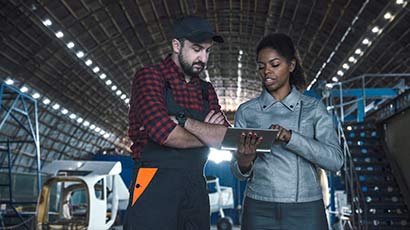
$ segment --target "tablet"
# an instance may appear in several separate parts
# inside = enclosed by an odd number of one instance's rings
[[[259,146],[257,150],[257,152],[270,152],[272,144],[274,141],[279,130],[275,129],[266,129],[250,128],[246,128],[228,127],[228,129],[225,135],[221,145],[221,150],[237,150],[237,147],[239,143],[241,135],[243,132],[246,134],[250,132],[256,132],[258,136],[264,137],[262,142]]]

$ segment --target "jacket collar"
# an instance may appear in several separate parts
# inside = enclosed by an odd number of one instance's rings
[[[302,93],[299,92],[296,87],[292,86],[292,89],[290,94],[285,97],[282,101],[278,101],[264,88],[259,98],[259,103],[263,112],[267,110],[272,106],[277,103],[281,103],[287,108],[292,111],[294,111],[299,102],[300,102]]]

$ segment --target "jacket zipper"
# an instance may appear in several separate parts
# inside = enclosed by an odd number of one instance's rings
[[[296,202],[298,202],[299,192],[299,156],[295,156],[297,157],[297,180],[296,195]]]

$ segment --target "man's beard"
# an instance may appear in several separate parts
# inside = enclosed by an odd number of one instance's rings
[[[203,71],[205,67],[205,63],[204,63],[200,61],[195,62],[191,65],[184,60],[184,57],[181,52],[178,56],[179,62],[181,66],[181,68],[184,73],[185,74],[192,77],[197,76]],[[203,67],[199,70],[196,70],[193,66],[197,64],[202,66]]]

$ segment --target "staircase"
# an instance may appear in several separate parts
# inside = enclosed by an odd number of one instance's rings
[[[392,173],[392,169],[383,149],[383,141],[380,134],[377,130],[375,122],[368,122],[364,123],[348,123],[343,125],[345,134],[354,164],[354,169],[358,175],[361,189],[364,195],[364,200],[361,201],[362,207],[366,207],[367,219],[362,221],[362,225],[367,225],[367,229],[410,229],[410,217],[409,210],[405,203],[395,178]]]

